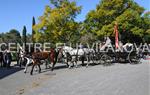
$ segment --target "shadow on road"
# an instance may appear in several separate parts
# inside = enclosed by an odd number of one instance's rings
[[[24,68],[17,67],[13,67],[11,68],[7,69],[9,68],[0,68],[0,79],[2,79],[6,77],[19,71],[23,69]]]

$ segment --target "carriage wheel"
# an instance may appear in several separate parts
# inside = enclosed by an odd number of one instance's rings
[[[110,65],[112,61],[111,57],[105,54],[103,55],[102,56],[100,60],[100,63],[107,66],[108,65]]]
[[[93,56],[93,60],[92,58],[94,64],[100,64],[100,59],[99,55],[97,55]]]
[[[128,58],[128,62],[129,60],[130,64],[134,63],[132,64],[136,64],[140,63],[140,59],[139,55],[134,52],[130,52],[132,53],[129,53]]]

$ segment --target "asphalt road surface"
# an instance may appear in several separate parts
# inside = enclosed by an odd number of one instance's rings
[[[31,68],[29,68],[27,73],[25,74],[23,73],[23,69],[22,69],[15,67],[11,69],[8,69],[0,68],[0,95],[150,95],[150,60],[142,60],[142,64],[124,64],[114,63],[114,65],[108,66],[97,65],[93,66],[89,66],[88,68],[84,67],[80,67],[71,69],[63,68],[58,68],[52,72],[49,69],[45,70],[43,65],[42,69],[42,73],[38,74],[37,72],[34,72],[33,76],[30,76],[29,72]],[[58,64],[57,67],[59,66]]]

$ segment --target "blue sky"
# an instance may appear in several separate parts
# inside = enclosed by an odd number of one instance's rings
[[[7,32],[11,29],[16,29],[21,32],[24,25],[27,27],[27,32],[30,33],[31,33],[32,19],[33,15],[36,19],[37,21],[38,17],[42,15],[45,7],[45,5],[51,4],[49,2],[49,0],[0,0],[0,33],[3,32]],[[79,21],[83,21],[85,18],[85,16],[90,10],[95,9],[96,6],[99,2],[99,0],[74,0],[77,1],[77,5],[81,5],[82,6],[82,10],[81,14],[77,16],[76,20]],[[133,0],[135,1],[142,6],[148,11],[149,10],[150,12],[150,0]]]

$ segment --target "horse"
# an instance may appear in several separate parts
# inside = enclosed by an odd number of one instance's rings
[[[35,52],[33,53],[32,54],[32,63],[33,61],[32,68],[30,74],[31,75],[32,75],[34,67],[37,65],[39,68],[39,74],[41,71],[41,66],[40,68],[41,60],[44,60],[48,58],[49,57],[49,53],[45,52]]]
[[[36,52],[33,51],[29,53],[26,53],[22,47],[20,47],[19,56],[19,63],[18,61],[20,68],[22,64],[22,63],[26,63],[25,66],[24,73],[28,72],[27,71],[28,66],[31,65],[32,65],[32,69],[30,73],[32,76],[33,70],[33,68],[36,67],[35,69],[37,69],[37,65],[39,68],[39,72],[41,72],[41,68],[40,66],[44,60],[46,64],[45,65],[47,70],[48,66],[48,62],[46,61],[50,60],[53,65],[55,61],[54,60],[55,53],[53,49],[50,50],[50,52],[40,52],[42,51]],[[49,69],[51,67],[49,64]]]
[[[69,67],[69,64],[68,64],[68,57],[64,51],[64,49],[62,47],[59,47],[55,49],[55,56],[53,55],[54,59],[55,59],[54,64],[52,64],[52,69],[51,70],[53,71],[54,67],[57,62],[62,62],[63,64],[65,63],[67,65],[67,67]],[[52,58],[52,57],[51,57]],[[51,59],[52,60],[52,59]]]
[[[69,64],[69,68],[71,68],[71,66],[74,66],[74,62],[75,63],[75,67],[77,67],[77,60],[78,62],[81,58],[82,64],[83,65],[85,60],[87,60],[86,68],[87,67],[88,67],[90,60],[91,57],[90,57],[93,51],[94,53],[94,50],[92,49],[84,48],[74,49],[70,47],[66,46],[63,47],[64,53],[63,53],[66,57],[67,61]],[[72,65],[71,64],[72,62]]]
[[[65,46],[61,49],[63,50],[62,53],[66,59],[66,62],[69,63],[68,66],[69,64],[68,68],[71,68],[71,62],[73,65],[73,67],[75,62],[77,68],[77,59],[78,61],[77,57],[78,59],[77,52],[74,52],[76,51],[72,48],[67,46]]]
[[[40,74],[41,70],[40,64],[42,64],[41,60],[50,60],[50,61],[52,65],[52,67],[50,66],[48,67],[51,67],[51,71],[53,71],[53,69],[57,61],[57,57],[58,57],[54,49],[51,49],[50,52],[33,52],[32,55],[32,64],[33,62],[32,67],[30,74],[31,76],[33,74],[33,70],[35,66],[38,66],[39,68],[39,72]],[[46,63],[46,69],[47,67],[47,61]],[[29,60],[28,63],[30,62]]]

